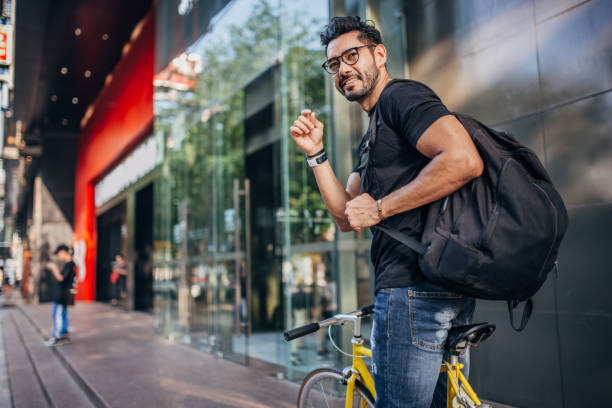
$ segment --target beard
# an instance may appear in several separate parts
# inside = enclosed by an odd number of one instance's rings
[[[380,70],[376,66],[372,66],[371,68],[364,71],[362,75],[356,74],[357,77],[362,83],[361,87],[358,88],[354,86],[352,90],[350,91],[341,88],[341,91],[345,97],[349,101],[358,101],[368,96],[372,91],[379,78],[380,74]],[[343,78],[342,77],[341,84],[347,79]]]

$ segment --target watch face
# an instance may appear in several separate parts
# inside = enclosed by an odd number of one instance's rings
[[[327,157],[325,153],[320,156],[312,159],[307,159],[307,163],[308,163],[310,167],[315,167],[319,165],[327,160]]]

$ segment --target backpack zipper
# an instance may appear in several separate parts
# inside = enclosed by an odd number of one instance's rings
[[[480,177],[473,179],[468,183],[471,183],[469,196],[461,209],[459,214],[452,225],[450,231],[451,234],[457,234],[460,222],[462,218],[469,208],[471,203],[474,199],[475,189],[475,184],[480,181]]]
[[[541,268],[539,274],[541,276],[544,268],[550,256],[558,235],[557,218],[557,210],[552,201],[549,197],[545,190],[538,184],[534,180],[533,185],[535,186],[543,193],[550,206],[553,210],[554,220],[553,225],[554,223],[554,237],[547,255]]]

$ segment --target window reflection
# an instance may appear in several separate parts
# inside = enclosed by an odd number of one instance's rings
[[[334,157],[329,79],[320,66],[324,57],[319,41],[319,30],[328,22],[328,1],[315,0],[306,9],[297,2],[281,0],[239,0],[231,2],[209,22],[211,29],[173,58],[155,75],[155,132],[163,142],[164,153],[155,194],[155,325],[158,334],[246,364],[251,356],[277,364],[296,376],[338,356],[331,351],[324,332],[290,344],[283,342],[281,331],[337,313],[343,297],[369,304],[371,292],[368,256],[363,237],[341,250],[352,260],[341,263],[336,228],[320,196],[312,171],[306,165],[303,152],[289,140],[288,123],[306,107],[314,110],[327,128],[326,151]],[[173,32],[184,27],[160,25],[161,36],[177,37]]]

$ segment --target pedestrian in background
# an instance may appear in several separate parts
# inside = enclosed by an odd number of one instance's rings
[[[0,270],[2,274],[2,291],[5,302],[11,300],[12,293],[12,287],[10,283],[10,278],[7,271],[5,271],[4,267],[0,266]]]
[[[51,271],[55,280],[55,285],[53,293],[52,318],[52,337],[45,342],[45,345],[50,346],[65,344],[70,342],[69,332],[68,328],[69,324],[69,319],[67,307],[71,302],[71,292],[76,274],[75,264],[72,260],[72,256],[69,247],[61,243],[56,249],[54,253],[62,266],[61,270],[55,262],[48,262],[45,268]]]
[[[123,256],[120,252],[115,255],[115,259],[112,263],[112,272],[110,277],[111,283],[113,286],[113,297],[111,300],[111,304],[114,306],[118,306],[121,298],[126,289],[127,265]]]

